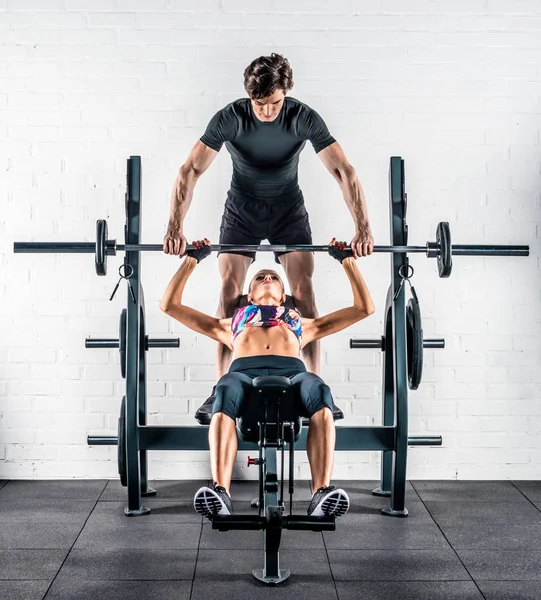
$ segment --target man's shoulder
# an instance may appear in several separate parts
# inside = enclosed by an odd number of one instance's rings
[[[293,97],[287,96],[285,98],[285,103],[288,108],[300,110],[311,111],[313,110],[309,105]]]
[[[286,96],[285,101],[285,107],[287,112],[292,116],[297,118],[302,121],[304,121],[312,115],[314,111],[309,105],[293,97]]]
[[[222,108],[220,112],[225,115],[235,117],[241,116],[248,111],[248,106],[249,98],[240,98],[228,104]]]

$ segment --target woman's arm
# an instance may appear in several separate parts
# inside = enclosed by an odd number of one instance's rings
[[[314,319],[302,319],[303,325],[302,345],[303,347],[310,342],[340,331],[353,324],[369,316],[375,312],[375,308],[366,284],[359,270],[353,257],[343,258],[342,265],[349,279],[353,293],[353,305]]]
[[[231,319],[218,319],[189,307],[182,304],[182,295],[187,281],[197,264],[197,259],[188,256],[184,260],[169,284],[160,303],[160,309],[167,314],[186,326],[195,331],[203,334],[214,340],[218,341],[232,349],[231,344],[230,327]]]

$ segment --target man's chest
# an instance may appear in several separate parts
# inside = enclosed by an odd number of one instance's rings
[[[234,158],[238,158],[259,167],[276,168],[287,164],[299,154],[305,144],[294,131],[267,127],[263,127],[256,129],[241,130],[235,139],[227,144],[227,148]]]

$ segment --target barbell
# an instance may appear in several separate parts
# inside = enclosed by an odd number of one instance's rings
[[[439,276],[445,278],[450,276],[452,269],[452,256],[529,256],[529,246],[509,245],[452,245],[449,222],[440,222],[436,229],[436,242],[428,242],[423,246],[393,246],[377,245],[372,249],[376,253],[415,253],[424,254],[429,258],[437,258]],[[115,240],[108,240],[107,220],[98,220],[96,224],[96,242],[14,242],[14,253],[90,253],[95,255],[95,265],[97,274],[102,276],[107,274],[107,256],[116,256],[118,251],[132,252],[163,251],[163,244],[117,244]],[[282,244],[253,245],[231,244],[213,244],[210,251],[225,252],[328,252],[328,245]],[[193,245],[187,245],[187,250],[195,249]]]

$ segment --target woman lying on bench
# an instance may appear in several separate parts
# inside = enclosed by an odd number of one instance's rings
[[[203,487],[195,494],[194,505],[197,512],[208,517],[213,514],[230,515],[233,511],[229,489],[238,445],[235,419],[240,415],[244,395],[249,392],[253,378],[263,375],[279,375],[289,377],[295,387],[302,409],[302,415],[310,418],[306,446],[311,472],[314,493],[307,513],[312,516],[341,516],[349,510],[349,499],[346,491],[330,486],[334,460],[335,428],[333,417],[333,402],[329,388],[320,377],[307,371],[299,353],[306,344],[339,331],[373,314],[374,306],[368,289],[346,244],[333,239],[329,247],[329,254],[340,261],[349,279],[353,294],[352,306],[315,318],[302,318],[295,310],[282,306],[285,299],[284,283],[276,272],[268,269],[260,270],[250,282],[248,293],[248,305],[237,310],[231,319],[218,319],[182,304],[182,294],[188,278],[198,263],[211,252],[208,239],[193,243],[196,249],[189,252],[168,286],[160,304],[161,310],[193,330],[227,346],[233,351],[233,359],[229,371],[217,383],[212,419],[209,428],[209,443],[213,488]]]

